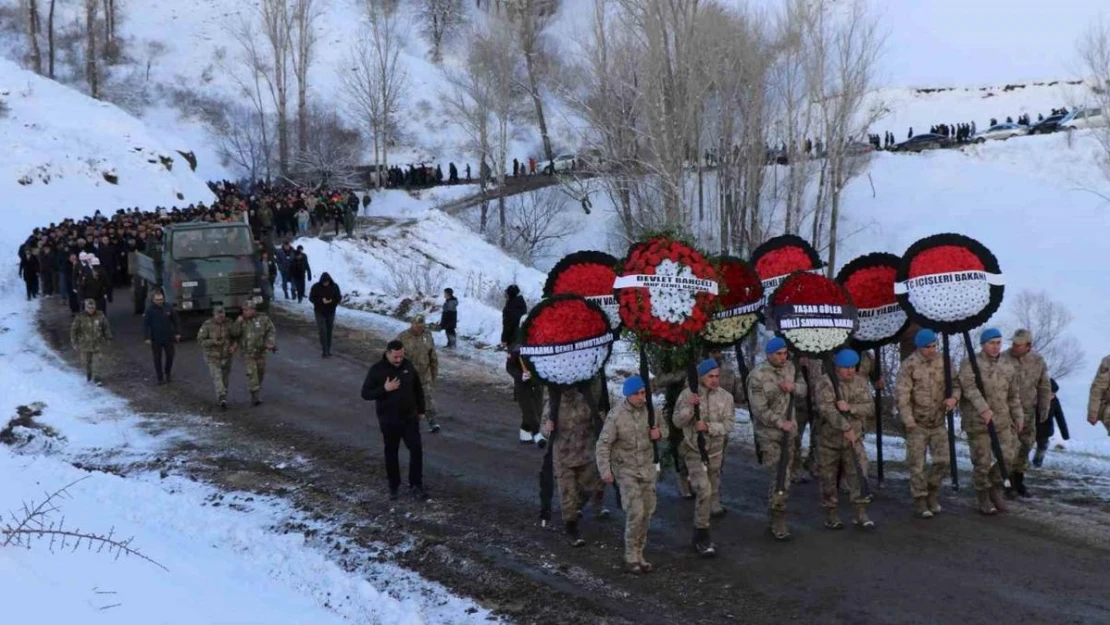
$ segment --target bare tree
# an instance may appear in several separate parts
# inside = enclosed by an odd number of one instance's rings
[[[463,0],[422,0],[419,8],[425,32],[432,40],[432,61],[438,63],[442,61],[442,52],[443,46],[449,43],[458,30],[466,21],[467,15]]]
[[[37,0],[26,0],[26,4],[25,8],[28,20],[27,31],[30,47],[32,70],[41,75],[42,73],[42,57],[40,43],[40,38],[41,28],[39,6]]]
[[[577,233],[573,223],[562,217],[567,207],[567,197],[556,189],[540,189],[514,196],[514,206],[509,218],[508,228],[509,234],[504,248],[523,261],[530,263],[550,250],[551,246]]]
[[[347,126],[335,111],[314,107],[309,110],[307,128],[309,141],[294,159],[291,180],[301,186],[336,188],[355,188],[359,186],[357,170],[363,150],[363,141],[358,131]]]
[[[527,80],[524,86],[532,102],[543,145],[544,155],[547,161],[552,161],[554,157],[551,140],[548,130],[541,88],[546,66],[552,62],[553,55],[549,52],[544,31],[548,26],[552,13],[548,11],[550,0],[512,0],[509,9],[509,19],[515,24],[517,32],[516,41],[523,56],[525,70],[524,75]]]
[[[102,0],[102,4],[104,16],[104,39],[101,53],[106,61],[112,62],[119,58],[119,43],[116,35],[118,16],[117,0]]]
[[[308,137],[309,114],[307,101],[308,75],[313,59],[314,48],[318,38],[316,23],[321,15],[321,5],[314,0],[295,0],[292,9],[288,14],[292,20],[291,30],[293,39],[291,47],[294,72],[298,84],[297,89],[297,152],[303,152],[307,149]]]
[[[347,101],[355,116],[365,124],[370,133],[373,149],[375,170],[378,186],[382,184],[382,174],[388,167],[388,148],[392,136],[397,130],[399,109],[409,87],[407,70],[401,61],[400,53],[406,36],[395,15],[386,12],[372,0],[366,0],[367,22],[364,33],[357,40],[348,62],[349,70],[341,74]]]
[[[99,7],[99,0],[84,0],[85,34],[85,74],[91,98],[99,98],[100,82],[98,55],[97,23]]]
[[[1062,303],[1053,299],[1044,291],[1022,290],[1011,303],[1011,318],[1018,327],[1028,329],[1033,335],[1033,347],[1046,361],[1051,376],[1058,379],[1066,377],[1078,370],[1082,366],[1085,356],[1079,341],[1066,332],[1073,319],[1072,315]]]
[[[1110,25],[1102,17],[1090,25],[1079,42],[1077,50],[1082,70],[1091,82],[1091,91],[1096,107],[1101,108],[1104,115],[1110,115]],[[1101,165],[1105,176],[1110,182],[1110,126],[1094,129],[1094,135],[1101,148],[1102,160]],[[1105,199],[1110,200],[1110,193],[1098,193]]]
[[[271,116],[254,106],[232,103],[225,108],[214,126],[218,140],[218,151],[224,166],[232,166],[252,181],[271,178],[271,166],[274,151],[273,136],[270,127],[273,122]]]
[[[50,0],[47,23],[48,62],[48,78],[55,79],[55,34],[54,23],[56,0]]]

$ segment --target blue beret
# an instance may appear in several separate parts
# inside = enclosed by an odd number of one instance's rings
[[[996,328],[987,328],[980,333],[979,341],[981,345],[995,339],[1002,339],[1002,333]]]
[[[786,341],[780,337],[773,337],[765,346],[765,354],[771,354],[786,348]]]
[[[711,358],[707,358],[698,364],[697,370],[699,377],[703,376],[714,370],[719,368],[717,361]]]
[[[936,343],[937,339],[935,332],[932,330],[923,328],[918,331],[915,336],[914,341],[915,347],[922,348],[932,344]]]
[[[623,396],[628,397],[633,395],[643,390],[645,386],[643,379],[637,374],[626,379],[623,385],[622,390]]]
[[[851,368],[857,366],[860,361],[860,355],[854,350],[845,348],[837,352],[834,357],[833,361],[836,367]]]

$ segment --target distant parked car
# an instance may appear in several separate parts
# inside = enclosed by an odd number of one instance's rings
[[[925,150],[946,148],[952,145],[952,140],[942,135],[930,133],[916,135],[904,142],[897,144],[891,148],[895,151],[914,152],[920,152]]]
[[[1089,108],[1087,109],[1078,109],[1072,112],[1059,122],[1058,128],[1061,130],[1073,130],[1100,127],[1104,127],[1110,125],[1110,121],[1104,113],[1101,108]]]
[[[874,147],[872,144],[863,142],[855,141],[847,144],[845,153],[851,156],[857,156],[867,154],[874,151]]]
[[[989,140],[1005,140],[1015,136],[1021,136],[1027,134],[1027,127],[1014,123],[1003,123],[994,125],[983,131],[976,133],[973,137],[974,143],[983,143]]]
[[[554,159],[547,167],[548,171],[552,173],[557,173],[573,171],[575,168],[577,156],[573,154],[561,154]]]
[[[1059,123],[1067,116],[1062,114],[1053,115],[1038,122],[1030,127],[1028,134],[1032,135],[1037,134],[1046,134],[1058,131],[1059,129]]]

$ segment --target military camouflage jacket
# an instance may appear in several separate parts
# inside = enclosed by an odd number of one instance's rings
[[[563,390],[561,398],[558,418],[553,435],[553,459],[557,471],[561,467],[576,467],[595,462],[595,446],[596,434],[591,422],[591,411],[586,401],[577,389]],[[544,407],[544,421],[550,419],[550,403]]]
[[[597,442],[595,455],[599,473],[603,476],[611,472],[617,479],[656,480],[653,448],[650,436],[646,404],[639,408],[633,407],[625,398],[609,413]],[[668,437],[668,427],[662,419],[656,422],[661,432],[661,441]]]
[[[902,362],[896,379],[895,392],[897,407],[899,414],[906,425],[915,424],[929,429],[943,424],[946,412],[944,405],[944,356],[938,355],[931,359],[926,359],[919,351],[915,351]],[[953,379],[952,396],[959,401],[961,394],[958,385]]]
[[[1030,352],[1018,358],[1012,354],[1011,350],[1007,350],[1002,357],[1008,360],[1018,373],[1022,404],[1024,411],[1024,425],[1028,427],[1036,423],[1038,419],[1042,422],[1048,419],[1049,410],[1051,403],[1051,385],[1044,358],[1039,354]]]
[[[404,331],[395,338],[404,344],[405,356],[416,369],[422,380],[425,384],[431,384],[438,376],[438,359],[435,349],[434,341],[430,332],[426,329],[420,334],[416,334],[410,329]]]
[[[81,312],[75,317],[71,326],[71,342],[74,348],[83,352],[99,352],[105,343],[112,338],[109,323],[103,312],[97,311],[91,315],[86,312]]]
[[[198,333],[197,338],[207,359],[228,360],[231,356],[231,347],[236,343],[235,322],[225,320],[222,324],[210,318],[203,323]]]
[[[795,385],[793,393],[796,405],[805,401],[807,390],[805,382],[797,375],[794,363],[788,360],[782,367],[775,367],[766,361],[750,375],[748,381],[748,393],[757,435],[763,438],[772,438],[777,442],[782,436],[781,424],[788,419],[794,420],[794,415],[786,415],[791,396],[780,389],[779,384],[785,381],[793,381]]]
[[[1102,359],[1097,373],[1090,386],[1088,409],[1088,419],[1100,420],[1110,433],[1110,412],[1107,400],[1107,392],[1110,387],[1110,355]]]
[[[241,316],[235,323],[233,334],[237,339],[244,356],[256,358],[262,356],[267,348],[272,348],[276,343],[276,330],[272,322],[265,313],[257,313],[250,319]]]
[[[840,393],[839,398],[848,403],[849,409],[847,414],[841,412],[836,408],[837,392],[827,374],[823,375],[816,381],[815,402],[816,409],[823,419],[823,424],[819,431],[819,435],[826,444],[831,443],[835,445],[844,442],[843,434],[850,429],[862,436],[864,423],[874,418],[874,403],[869,381],[857,372],[851,380],[838,380]]]
[[[703,385],[699,385],[700,409],[700,420],[707,424],[708,429],[704,434],[708,455],[715,456],[724,452],[727,437],[735,422],[734,404],[732,395],[721,388],[711,390]],[[695,426],[695,406],[689,403],[692,392],[687,388],[680,394],[676,403],[674,418],[675,425],[683,429],[683,444],[697,451],[697,432]]]
[[[981,351],[976,356],[983,379],[985,394],[980,392],[975,382],[974,374],[968,358],[960,366],[958,377],[962,396],[961,407],[961,425],[964,430],[970,432],[984,432],[987,427],[980,415],[988,408],[993,411],[996,428],[1008,428],[1018,419],[1022,419],[1024,412],[1022,407],[1018,373],[1004,357],[990,358]]]

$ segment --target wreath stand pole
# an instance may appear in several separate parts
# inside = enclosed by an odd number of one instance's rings
[[[945,411],[948,433],[948,443],[950,458],[950,467],[952,488],[954,492],[959,492],[959,478],[956,453],[956,439],[954,417],[954,409]],[[953,388],[952,365],[950,354],[949,337],[947,333],[942,333],[944,383],[945,399],[952,397]]]
[[[649,431],[656,427],[656,422],[654,410],[646,350],[646,344],[641,339],[639,349],[639,354],[640,360],[639,364],[640,376],[643,381],[646,393],[646,403],[648,418]],[[653,462],[658,473],[660,470],[660,462],[657,441],[652,440],[653,456]]]
[[[789,459],[791,448],[790,435],[789,431],[783,430],[780,442],[780,454],[776,470],[776,495],[783,496],[786,490],[787,475],[789,464]],[[795,399],[793,392],[789,394],[788,406],[785,419],[788,421],[794,420],[793,418]]]
[[[1004,488],[1011,488],[1011,482],[1006,468],[1004,456],[993,419],[987,425],[992,450],[995,456]],[[976,385],[981,395],[986,399],[985,389],[976,355],[969,332],[964,331],[963,335],[966,349],[974,376]]]
[[[750,372],[744,359],[742,348],[742,342],[738,341],[734,345],[737,361],[738,369],[740,374],[745,402],[748,408],[749,416],[750,423],[751,421],[755,453],[758,461],[762,465],[762,452],[756,432],[755,418],[754,411],[751,404],[748,392],[747,382]]]
[[[694,397],[700,397],[700,384],[697,373],[697,365],[691,362],[687,369],[687,380],[689,389]],[[709,464],[709,460],[704,433],[695,429],[696,431],[696,444],[703,464],[708,470]],[[700,402],[694,405],[694,418],[693,423],[696,424],[701,421]]]
[[[876,442],[877,482],[877,487],[881,488],[884,482],[883,441],[883,425],[882,402],[883,390],[877,385],[882,379],[881,347],[876,347],[873,351],[873,357],[874,361],[873,370],[873,383],[875,387],[874,402],[874,406],[876,418]]]
[[[595,441],[599,438],[608,414],[604,416],[600,415],[601,409],[601,402],[602,398],[606,398],[608,393],[607,380],[607,373],[604,364],[599,372],[600,388],[601,395],[595,400],[591,392],[585,393],[591,410],[591,419],[595,419]],[[619,484],[615,479],[612,484],[617,500],[618,509],[623,510],[623,506]],[[604,483],[601,488],[604,490]]]
[[[549,418],[555,426],[550,436],[544,456],[540,474],[540,501],[541,509],[540,513],[541,527],[547,527],[551,520],[552,502],[554,490],[553,461],[553,450],[556,437],[558,433],[558,418],[563,388],[555,385],[549,385]]]
[[[857,442],[852,444],[852,456],[859,481],[860,487],[860,493],[863,499],[867,502],[871,502],[873,498],[869,483],[864,468],[860,459],[860,452],[862,445],[862,441],[858,439]],[[834,390],[835,396],[837,401],[841,401],[840,385],[831,357],[826,362],[825,368],[829,380]],[[847,418],[851,414],[841,411],[841,415]]]

